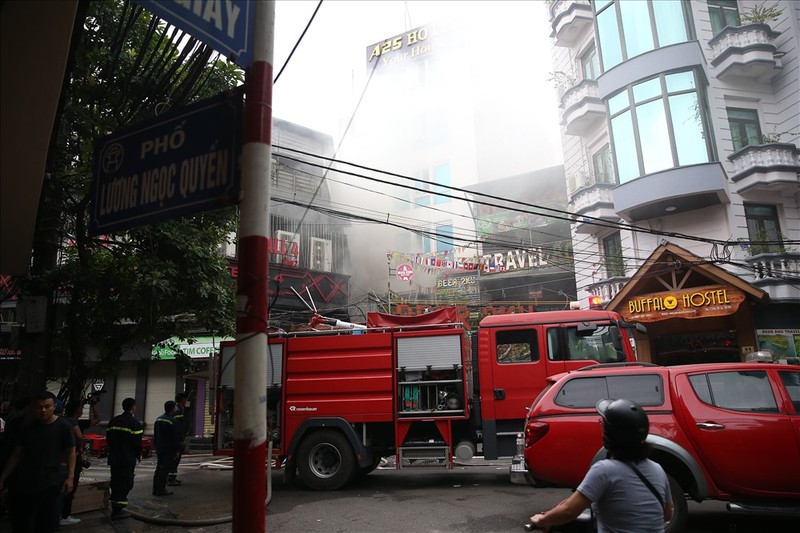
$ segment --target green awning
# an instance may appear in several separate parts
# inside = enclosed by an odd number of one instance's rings
[[[232,337],[219,337],[203,336],[201,337],[196,337],[190,340],[174,337],[165,340],[160,343],[153,346],[151,350],[151,357],[163,360],[168,360],[175,359],[176,353],[172,346],[177,346],[178,349],[191,358],[206,358],[219,353],[220,343],[224,341],[231,341],[236,340]]]

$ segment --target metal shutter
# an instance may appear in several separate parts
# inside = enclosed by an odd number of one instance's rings
[[[454,365],[461,366],[461,352],[460,335],[435,335],[437,336],[414,337],[405,337],[397,339],[397,347],[398,367],[404,367],[408,370],[424,370],[429,366],[433,369],[452,369]]]
[[[110,414],[109,419],[112,417],[122,413],[122,403],[124,399],[130,397],[135,399],[137,370],[137,363],[126,363],[121,367],[116,377],[115,392],[113,407],[113,412]]]
[[[151,362],[148,369],[146,398],[144,404],[144,412],[137,412],[137,418],[143,418],[145,423],[145,434],[152,435],[153,431],[153,425],[157,417],[164,413],[164,403],[169,400],[174,400],[176,389],[176,363],[172,360],[158,361]]]

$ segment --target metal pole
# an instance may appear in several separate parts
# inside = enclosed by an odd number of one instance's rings
[[[246,96],[243,145],[241,157],[242,179],[242,197],[239,222],[239,272],[237,294],[237,334],[235,378],[234,419],[233,532],[257,533],[266,531],[265,488],[266,437],[267,327],[269,208],[269,182],[271,158],[272,92],[275,1],[256,1],[253,63],[246,73]]]

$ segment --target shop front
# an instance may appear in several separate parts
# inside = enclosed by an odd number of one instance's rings
[[[758,340],[754,318],[755,310],[770,303],[767,294],[738,277],[673,244],[665,244],[656,249],[632,278],[607,306],[609,310],[618,312],[627,320],[644,324],[647,328],[647,335],[637,334],[636,342],[639,359],[664,366],[710,362],[742,362],[748,353],[758,350]]]

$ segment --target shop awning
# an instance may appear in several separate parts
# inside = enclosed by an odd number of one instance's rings
[[[189,339],[184,339],[177,337],[168,338],[153,346],[151,350],[151,357],[163,360],[176,359],[176,348],[192,359],[201,358],[207,358],[219,353],[220,343],[224,341],[231,341],[236,340],[232,337],[223,337],[202,336]]]

